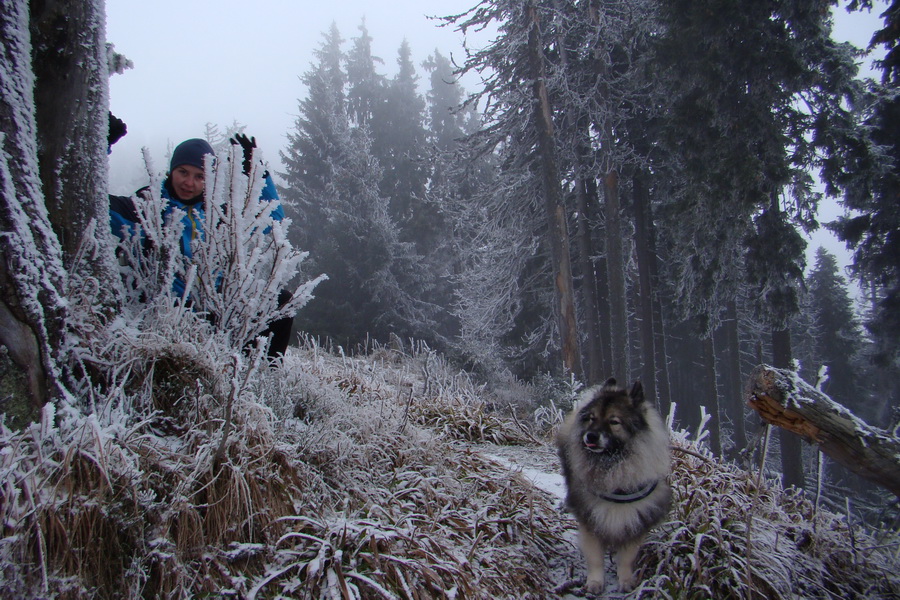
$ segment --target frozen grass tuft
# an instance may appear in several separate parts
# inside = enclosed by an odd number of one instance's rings
[[[776,481],[767,480],[712,457],[704,446],[691,441],[683,431],[674,434],[673,473],[670,481],[674,493],[673,508],[666,523],[653,532],[641,553],[641,586],[633,593],[634,598],[704,599],[709,598],[783,599],[798,598],[886,598],[900,595],[900,580],[896,552],[899,540],[891,531],[892,544],[877,543],[871,533],[849,526],[843,516],[816,509],[810,498],[793,488],[784,491]]]

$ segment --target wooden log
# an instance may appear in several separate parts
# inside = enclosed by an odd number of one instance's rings
[[[818,390],[807,384],[794,372],[760,364],[750,375],[745,394],[748,403],[767,423],[778,426],[801,436],[809,442],[816,444],[821,451],[860,476],[890,491],[900,498],[900,439],[885,430],[871,426]]]

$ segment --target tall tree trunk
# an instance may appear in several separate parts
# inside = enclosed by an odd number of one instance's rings
[[[531,71],[534,77],[533,91],[535,124],[537,129],[540,173],[544,192],[553,265],[555,289],[558,304],[557,313],[563,368],[577,379],[582,378],[574,296],[574,290],[569,249],[569,235],[557,164],[552,110],[546,85],[546,76],[538,13],[534,3],[530,3],[527,10]]]
[[[671,386],[668,368],[668,358],[666,337],[667,333],[662,300],[659,291],[659,282],[658,267],[660,262],[656,248],[656,233],[651,205],[648,199],[647,210],[647,223],[650,261],[648,267],[650,273],[652,294],[653,324],[654,335],[655,363],[657,370],[657,377],[658,393],[661,411],[665,416],[669,413],[671,406]]]
[[[588,361],[587,384],[601,383],[605,378],[602,351],[602,343],[603,339],[599,324],[599,313],[596,295],[597,279],[594,261],[594,254],[588,215],[589,203],[587,188],[587,183],[583,180],[579,180],[576,185],[577,191],[577,210],[579,261],[582,273],[582,293],[584,304],[583,309],[585,322],[588,333],[587,347]]]
[[[653,297],[654,293],[651,266],[656,259],[651,252],[649,222],[649,195],[640,172],[636,172],[633,178],[634,210],[636,255],[639,275],[640,323],[641,355],[642,359],[641,372],[645,396],[659,406],[656,381],[655,344],[653,309]]]
[[[623,252],[621,215],[618,184],[618,173],[614,170],[610,170],[604,180],[604,186],[606,233],[606,254],[610,316],[610,342],[612,375],[621,381],[627,381],[630,374],[628,363],[627,317],[624,254]]]
[[[104,1],[30,0],[30,27],[33,48],[32,53],[35,80],[34,97],[39,147],[40,174],[46,206],[54,229],[62,247],[65,267],[72,270],[73,260],[84,241],[84,234],[92,220],[104,231],[108,228],[106,133],[108,129],[108,64],[105,27],[105,5]],[[109,235],[99,235],[97,241],[102,249],[89,264],[78,265],[102,281],[113,281],[115,274]]]
[[[601,370],[604,379],[609,377],[612,372],[611,346],[609,337],[610,327],[609,294],[607,261],[605,259],[605,241],[601,238],[596,239],[603,247],[594,249],[604,255],[604,259],[592,261],[596,279],[595,283],[596,301],[598,316],[598,325],[600,332],[600,337],[597,341],[601,355]],[[589,214],[594,206],[600,207],[597,180],[592,177],[586,180],[586,188]]]
[[[726,317],[723,325],[729,366],[726,370],[728,375],[726,384],[725,397],[726,410],[734,426],[735,455],[747,446],[746,426],[743,399],[743,378],[741,372],[740,348],[738,318],[737,303],[733,298],[726,303]]]
[[[779,439],[781,448],[782,476],[783,487],[793,486],[803,490],[804,484],[804,471],[802,461],[802,440],[785,429],[779,429]],[[773,364],[775,368],[787,370],[791,369],[792,357],[791,338],[789,328],[772,330]]]
[[[721,424],[721,413],[717,381],[716,356],[714,340],[712,332],[708,332],[707,336],[702,339],[704,380],[704,390],[703,397],[709,408],[711,418],[707,427],[710,434],[710,447],[717,456],[722,457]]]
[[[597,275],[591,231],[591,220],[588,213],[593,195],[589,189],[589,178],[579,174],[575,182],[577,240],[579,269],[582,277],[581,292],[583,303],[582,311],[587,334],[586,338],[588,366],[586,384],[590,385],[600,383],[605,379],[603,365],[602,340],[597,299]],[[576,111],[570,110],[563,115],[563,128],[568,129],[577,141],[576,159],[579,173],[588,172],[587,162],[590,152],[589,132],[586,126],[587,120]],[[557,31],[557,46],[559,50],[559,57],[561,68],[565,71],[569,67],[567,45],[561,31]],[[566,10],[561,0],[554,0],[554,10],[559,11]]]
[[[653,295],[653,312],[655,341],[654,346],[656,355],[655,362],[657,369],[657,376],[659,407],[662,414],[668,414],[670,410],[672,401],[671,394],[671,385],[668,367],[668,360],[666,337],[667,333],[662,302],[658,293]],[[653,281],[660,281],[656,275],[656,265],[659,260],[654,250],[653,255],[655,259],[652,266],[653,272]]]
[[[66,302],[61,294],[67,284],[59,243],[51,227],[41,191],[37,157],[38,147],[31,66],[32,46],[28,26],[29,13],[24,1],[2,0],[0,4],[0,78],[4,83],[0,88],[0,185],[3,194],[0,209],[0,343],[6,349],[0,361],[0,383],[5,391],[0,408],[9,426],[20,427],[37,418],[43,404],[61,391],[54,349],[61,347]]]

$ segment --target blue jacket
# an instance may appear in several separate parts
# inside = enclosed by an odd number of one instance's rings
[[[163,214],[163,219],[167,219],[175,207],[186,212],[182,220],[184,225],[181,241],[181,252],[188,258],[192,257],[191,241],[198,238],[202,240],[204,236],[203,224],[205,217],[204,197],[202,195],[193,201],[182,201],[174,198],[168,178],[161,185],[161,196],[167,202]],[[133,202],[133,197],[116,196],[110,195],[110,223],[112,231],[119,239],[124,239],[123,228],[133,235],[139,220]],[[285,215],[279,199],[275,185],[270,175],[265,172],[265,184],[260,195],[260,200],[274,201],[279,203],[271,214],[274,220],[281,221]],[[184,297],[185,282],[176,276],[173,286],[173,292],[179,297]],[[136,192],[135,196],[142,197],[149,188],[142,188]]]

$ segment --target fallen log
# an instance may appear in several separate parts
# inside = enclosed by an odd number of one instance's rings
[[[748,404],[768,423],[790,431],[817,445],[819,450],[858,475],[890,491],[900,498],[900,440],[889,432],[869,425],[848,410],[805,382],[794,372],[761,365],[751,373],[745,392]]]

